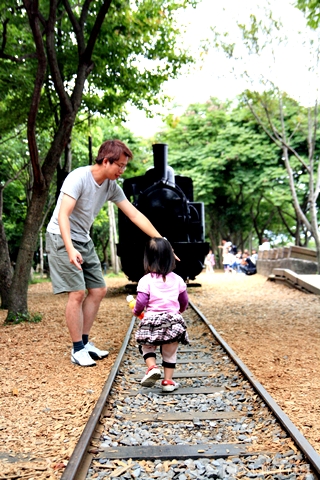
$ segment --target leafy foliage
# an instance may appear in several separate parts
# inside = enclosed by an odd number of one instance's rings
[[[294,213],[291,203],[286,172],[281,159],[281,149],[273,144],[253,116],[245,103],[232,104],[228,101],[224,104],[213,98],[205,104],[190,106],[181,118],[168,117],[166,129],[156,138],[169,144],[169,163],[178,173],[190,176],[193,180],[196,199],[205,203],[208,235],[213,244],[217,245],[221,238],[229,238],[243,248],[243,244],[253,235],[260,243],[265,229],[271,230],[275,236],[283,232],[284,226],[279,211],[285,216],[290,227],[294,226]],[[299,148],[304,149],[301,134]]]
[[[320,3],[316,0],[297,0],[296,2],[296,6],[306,14],[307,22],[308,20],[308,25],[312,28],[316,29],[319,25],[320,19]]]
[[[178,48],[175,12],[191,4],[195,4],[197,0],[138,0],[134,2],[126,0],[92,0],[80,2],[65,0],[61,2],[34,2],[14,0],[0,1],[0,24],[2,41],[0,47],[0,127],[3,134],[10,134],[14,129],[26,131],[31,166],[26,199],[27,212],[8,300],[9,312],[27,313],[27,285],[38,233],[42,226],[45,213],[50,205],[51,187],[57,169],[57,181],[60,186],[68,171],[70,152],[69,146],[75,121],[82,122],[96,114],[108,115],[109,119],[123,118],[127,100],[140,107],[158,102],[162,82],[178,74],[180,67],[192,59],[182,48]],[[65,161],[61,161],[65,150]]]
[[[28,312],[29,313],[15,313],[15,314],[10,312],[8,315],[4,324],[7,325],[19,324],[24,322],[33,323],[37,323],[41,322],[42,318],[42,315],[37,313],[33,314]]]
[[[95,49],[92,55],[92,71],[87,80],[82,99],[79,115],[92,115],[98,112],[111,118],[124,118],[125,113],[124,106],[128,101],[141,108],[146,108],[161,101],[158,94],[164,81],[177,75],[182,65],[192,61],[191,57],[177,45],[178,30],[175,19],[175,12],[193,2],[185,0],[152,0],[137,1],[135,5],[127,0],[111,1],[106,22],[102,23]],[[0,128],[2,132],[10,132],[15,126],[25,124],[30,107],[37,65],[33,36],[26,13],[18,1],[11,0],[8,2],[0,1],[3,45],[0,54],[1,71],[0,76]],[[71,17],[65,4],[60,3],[57,10],[56,28],[53,47],[56,54],[57,66],[48,69],[38,114],[38,130],[46,129],[54,135],[61,111],[61,98],[56,89],[53,68],[58,68],[66,90],[71,96],[78,69],[79,52],[90,40],[93,30],[97,28],[95,19],[101,4],[96,1],[88,2],[89,8],[86,18],[82,10],[83,4],[73,1],[68,4],[75,19],[83,29],[83,40],[79,41],[80,35],[69,22]],[[50,18],[47,2],[41,2],[40,11],[44,19]]]
[[[265,57],[268,63],[268,67],[265,74],[260,75],[259,84],[264,85],[265,92],[261,93],[253,92],[245,93],[244,97],[251,112],[259,125],[277,148],[281,149],[291,195],[291,202],[294,207],[295,225],[295,243],[301,243],[300,229],[303,229],[306,245],[310,234],[314,238],[317,252],[318,271],[320,274],[320,242],[318,212],[320,186],[318,149],[319,143],[318,139],[319,135],[318,93],[317,89],[313,91],[312,84],[318,83],[319,51],[319,38],[306,28],[308,35],[308,41],[302,43],[311,47],[304,52],[310,66],[305,73],[305,85],[310,84],[308,91],[308,105],[313,94],[314,105],[306,110],[288,97],[277,84],[279,79],[273,81],[272,68],[276,66],[278,53],[287,45],[288,40],[282,27],[281,21],[275,19],[267,3],[263,8],[265,16],[261,19],[250,13],[248,24],[237,24],[242,34],[242,42],[228,44],[226,40],[228,34],[220,34],[215,31],[214,38],[215,46],[222,49],[227,57],[241,62],[240,74],[252,82],[256,76],[254,69],[243,71],[245,62],[243,53],[237,56],[236,47],[238,52],[244,45],[250,63],[254,65],[253,54],[257,59],[264,53],[269,52]],[[297,0],[297,6],[307,14],[308,25],[316,29],[319,24],[319,2],[311,0]],[[283,212],[278,209],[279,214],[291,235],[291,229],[283,216]],[[296,34],[302,36],[302,32],[297,29]],[[272,86],[267,89],[266,85]]]

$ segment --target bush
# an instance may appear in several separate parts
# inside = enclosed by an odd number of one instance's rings
[[[39,323],[42,319],[42,315],[38,313],[32,314],[28,312],[29,313],[11,313],[13,312],[9,313],[7,318],[5,322],[5,325],[10,325],[19,324],[23,322],[32,323]]]

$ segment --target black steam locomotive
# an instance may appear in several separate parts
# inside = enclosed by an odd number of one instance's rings
[[[209,245],[204,240],[204,207],[203,203],[193,201],[193,184],[191,178],[174,174],[173,168],[167,165],[168,146],[164,144],[153,144],[154,167],[148,170],[144,175],[124,180],[123,189],[125,194],[134,206],[146,216],[160,233],[170,241],[175,253],[181,261],[177,263],[175,272],[182,277],[185,281],[192,280],[202,271],[204,258],[209,249]],[[117,246],[117,255],[120,257],[123,271],[131,281],[136,282],[144,275],[143,264],[144,247],[148,237],[138,228],[119,210],[119,242]]]

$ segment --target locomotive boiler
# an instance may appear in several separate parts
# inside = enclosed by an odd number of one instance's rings
[[[169,166],[167,161],[168,153],[168,144],[153,144],[154,167],[149,169],[144,175],[131,178],[124,180],[123,187],[124,192],[129,201],[150,220],[159,233],[170,241],[175,253],[181,259],[176,264],[175,272],[187,282],[194,279],[202,271],[204,258],[209,250],[209,244],[204,241],[205,233],[204,206],[202,202],[193,202],[193,183],[191,178],[174,174],[173,168]],[[144,247],[148,237],[125,216],[119,208],[118,213],[119,241],[116,254],[120,257],[123,271],[132,282],[137,282],[144,275],[143,264]]]

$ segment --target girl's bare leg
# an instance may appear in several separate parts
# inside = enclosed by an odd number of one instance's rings
[[[146,365],[148,368],[152,366],[156,365],[156,355],[155,357],[156,346],[152,345],[142,345],[142,348],[143,356],[150,353],[150,354],[154,354],[154,356],[150,356],[147,358],[145,360]]]
[[[162,353],[163,361],[170,364],[176,364],[178,346],[178,342],[173,342],[175,343],[166,344],[162,345]],[[167,366],[164,366],[164,379],[167,380],[172,380],[175,368],[173,367],[171,368]]]

